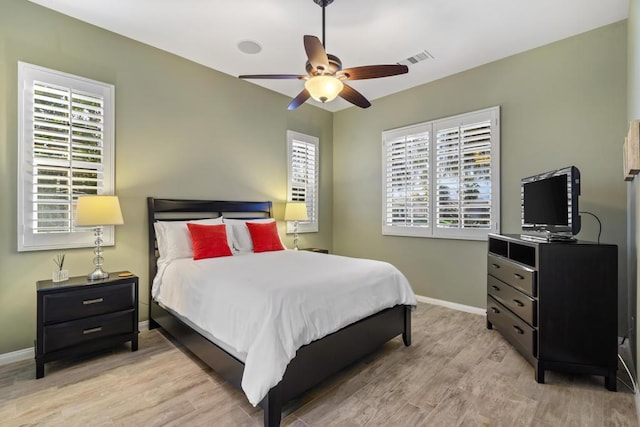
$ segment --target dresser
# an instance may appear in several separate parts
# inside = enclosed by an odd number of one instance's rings
[[[54,283],[50,280],[38,281],[36,285],[37,291],[37,332],[35,344],[36,378],[42,378],[44,374],[44,363],[58,359],[100,350],[130,341],[132,351],[136,351],[138,346],[138,277],[127,272],[110,273],[108,279],[89,281],[86,276],[73,277],[66,281]],[[131,274],[124,277],[120,275]]]
[[[490,234],[488,239],[487,276],[487,328],[499,331],[534,367],[537,382],[544,383],[546,370],[569,372],[604,376],[605,387],[609,390],[616,391],[617,346],[617,246],[583,241],[567,242],[541,242],[529,240],[518,235],[504,235]]]

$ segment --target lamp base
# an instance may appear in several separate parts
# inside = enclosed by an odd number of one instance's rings
[[[109,273],[103,271],[101,267],[102,266],[96,266],[96,267],[93,272],[88,275],[87,278],[89,281],[100,280],[105,279],[109,277]]]
[[[297,219],[294,223],[294,250],[299,250],[298,241],[298,223]]]
[[[94,234],[96,238],[95,243],[95,247],[94,252],[95,256],[93,261],[94,265],[94,271],[87,276],[89,281],[100,280],[108,278],[109,274],[102,269],[103,261],[102,252],[102,226],[98,226],[94,228]]]

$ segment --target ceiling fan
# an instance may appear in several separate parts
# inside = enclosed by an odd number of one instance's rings
[[[342,61],[336,56],[325,53],[325,8],[333,2],[333,0],[312,0],[322,8],[322,44],[317,37],[310,35],[304,35],[304,45],[308,60],[306,64],[307,75],[285,74],[273,74],[239,75],[240,79],[292,79],[305,80],[305,87],[291,102],[288,107],[289,110],[294,110],[305,102],[311,97],[316,100],[323,103],[328,102],[339,96],[351,103],[362,108],[367,108],[372,105],[363,95],[344,82],[348,80],[361,80],[393,76],[407,73],[409,68],[405,65],[394,64],[390,65],[370,65],[342,69]]]

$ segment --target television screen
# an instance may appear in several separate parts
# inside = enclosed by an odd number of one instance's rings
[[[524,223],[531,224],[568,225],[569,219],[567,189],[567,179],[566,175],[559,175],[536,181],[530,182],[524,184]]]
[[[578,206],[578,198],[580,194],[580,171],[574,166],[568,167],[528,177],[521,180],[522,222],[522,229],[526,236],[530,237],[543,238],[547,240],[561,240],[572,239],[580,230],[580,218]]]

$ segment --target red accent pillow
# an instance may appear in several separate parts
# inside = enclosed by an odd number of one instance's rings
[[[253,242],[254,248],[254,252],[263,252],[284,250],[284,249],[277,231],[277,225],[275,221],[267,223],[255,223],[247,222],[246,225],[247,226]]]
[[[191,223],[187,223],[193,247],[193,260],[195,260],[233,255],[227,241],[226,224],[210,225],[204,225]]]

